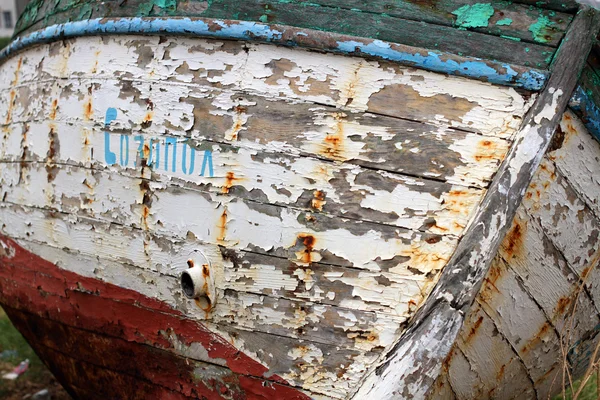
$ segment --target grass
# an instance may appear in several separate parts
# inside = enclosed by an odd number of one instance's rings
[[[8,37],[0,37],[0,49],[4,48],[5,46],[9,44],[11,39]]]
[[[578,400],[598,400],[597,393],[597,374],[594,374],[583,389],[578,398]],[[566,396],[564,400],[572,400],[571,390],[567,389],[566,392]],[[580,385],[580,381],[576,381],[574,385],[574,391],[576,392]],[[563,400],[563,399],[562,395],[558,395],[552,400]]]
[[[69,397],[60,386],[19,332],[16,330],[3,310],[0,307],[0,353],[6,350],[16,351],[16,355],[4,358],[0,358],[0,375],[13,370],[22,361],[26,359],[30,359],[30,366],[27,372],[14,381],[5,380],[0,378],[0,399],[7,400],[14,400],[21,399],[26,395],[31,395],[43,389],[48,389],[52,393],[53,399],[58,400],[69,399]]]

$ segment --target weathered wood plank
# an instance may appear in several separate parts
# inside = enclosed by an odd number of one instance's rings
[[[166,238],[152,236],[148,238],[140,238],[133,234],[129,238],[121,236],[119,227],[112,227],[108,233],[115,237],[115,242],[129,240],[129,249],[127,254],[117,246],[111,251],[113,255],[99,254],[104,259],[125,262],[129,265],[135,265],[145,270],[158,272],[167,276],[173,276],[176,280],[190,254],[195,250],[201,249],[214,263],[218,290],[236,289],[252,293],[263,293],[267,295],[323,304],[331,304],[355,310],[372,310],[384,313],[400,322],[415,310],[433,279],[426,276],[399,275],[386,271],[375,273],[361,273],[349,270],[320,265],[292,268],[291,263],[263,256],[244,255],[232,260],[236,253],[226,252],[227,263],[219,260],[220,254],[212,255],[212,247],[193,242],[170,241],[172,249],[169,253],[162,249],[167,242]],[[81,253],[90,257],[96,257],[82,245],[86,238],[79,238],[82,234],[74,224],[68,224],[67,228],[73,238],[69,240],[56,235],[55,240],[43,242],[37,235],[27,232],[23,234],[14,232],[14,228],[7,231],[17,237],[34,240],[62,249],[69,245],[78,244]],[[89,240],[97,243],[101,237],[101,233],[91,236]],[[50,225],[55,225],[61,222],[45,215]],[[101,225],[94,224],[97,231],[105,232]],[[32,223],[36,230],[44,230],[38,224]],[[83,225],[84,232],[92,227]],[[6,215],[6,222],[13,219]],[[166,287],[161,293],[170,291]],[[236,305],[232,305],[233,309],[238,309]],[[252,260],[256,264],[248,264]],[[264,275],[260,275],[263,268]]]
[[[543,310],[547,318],[556,329],[560,335],[567,335],[569,330],[572,337],[582,337],[599,323],[598,311],[587,293],[583,290],[578,297],[580,281],[578,276],[546,235],[539,224],[521,207],[517,213],[513,224],[499,250],[498,257],[502,257],[513,271],[517,274],[522,284]],[[573,314],[573,308],[577,296],[577,313]]]
[[[443,374],[439,377],[435,384],[435,387],[429,395],[428,400],[438,399],[441,400],[457,400],[458,398],[454,392],[452,387],[448,379],[447,366]],[[463,379],[469,379],[466,375]]]
[[[513,351],[522,363],[525,370],[521,372],[531,380],[537,397],[544,397],[551,393],[555,376],[547,375],[547,372],[560,363],[560,343],[561,339],[534,298],[524,289],[521,282],[513,270],[508,267],[503,260],[496,258],[491,267],[489,273],[478,297],[478,302],[487,315],[491,318],[500,335],[509,343]],[[463,333],[477,328],[470,324],[464,324]],[[492,371],[501,375],[502,368]],[[492,370],[498,366],[491,366]]]
[[[595,187],[586,180],[597,170],[593,157],[586,157],[586,151],[595,152],[598,145],[572,113],[567,111],[563,117],[557,136],[530,184],[524,200],[502,245],[478,297],[478,301],[497,324],[499,332],[510,341],[527,367],[535,385],[538,398],[550,397],[561,389],[563,365],[570,364],[574,379],[581,375],[589,362],[590,352],[597,339],[599,322],[597,300],[593,290],[598,279],[594,272],[589,272],[584,289],[581,270],[592,269],[596,259],[593,249],[597,248],[598,239],[586,237],[598,222],[597,218],[578,196],[582,196],[582,181],[589,188]],[[477,323],[463,325],[463,334],[475,331]],[[465,371],[463,366],[453,372],[457,381]],[[580,251],[579,241],[590,245]],[[560,249],[568,248],[567,260]],[[506,259],[506,267],[498,258]],[[560,216],[548,221],[551,215]],[[560,169],[555,167],[553,162],[561,165]],[[573,226],[563,233],[567,225]],[[568,245],[561,244],[566,240],[570,241]],[[580,261],[589,267],[580,266]]]
[[[285,378],[294,384],[301,385],[338,397],[346,390],[348,385],[352,386],[358,377],[352,370],[372,361],[376,354],[340,348],[339,344],[330,345],[312,341],[300,340],[279,335],[273,335],[262,332],[258,329],[248,331],[225,323],[223,332],[210,323],[205,325],[213,332],[217,333],[235,345],[237,349],[260,360],[275,374],[289,375]],[[11,279],[2,278],[0,282],[3,289],[3,295],[11,299],[10,304],[14,307],[29,309],[43,306],[49,308],[41,316],[62,320],[67,319],[77,327],[104,332],[116,336],[123,336],[131,340],[144,342],[144,337],[136,334],[144,320],[152,317],[154,311],[140,308],[134,303],[129,305],[86,292],[85,288],[75,288],[65,293],[64,288],[58,297],[52,293],[53,287],[48,287],[46,291],[33,290],[36,296],[22,297],[23,285],[32,284],[36,279],[21,283],[20,289],[16,287]],[[206,350],[182,341],[175,335],[161,338],[171,344],[167,348],[181,356],[203,360],[207,358]],[[98,314],[86,313],[84,306],[91,303],[101,304],[107,312]],[[119,315],[124,315],[130,311],[136,318],[117,324],[106,323]],[[304,368],[304,357],[308,361],[314,357],[310,371]],[[59,280],[57,288],[63,287],[65,283]],[[67,265],[67,259],[61,257],[63,265]],[[353,360],[357,365],[351,365],[348,360]],[[277,347],[272,349],[272,343],[278,343]],[[137,280],[149,279],[147,275]],[[332,377],[335,382],[336,387],[332,387]],[[150,287],[144,292],[152,292]],[[69,265],[69,269],[77,266]],[[160,331],[154,334],[162,335]]]
[[[516,3],[525,4],[530,6],[534,6],[546,9],[574,13],[580,8],[580,4],[574,0],[568,0],[564,1],[558,0],[544,0],[540,1],[532,0],[518,0],[514,2]]]
[[[496,176],[474,219],[445,268],[437,285],[403,336],[381,364],[367,378],[357,395],[364,398],[374,396],[385,397],[409,392],[412,398],[424,397],[439,376],[442,363],[451,347],[442,343],[453,343],[463,319],[462,313],[470,308],[487,274],[493,257],[508,230],[523,196],[549,145],[555,129],[575,87],[578,73],[583,67],[586,58],[600,26],[600,14],[586,8],[576,16],[555,61],[554,69],[545,91],[536,101],[521,128],[515,143]],[[436,346],[436,351],[431,352],[432,344]]]
[[[426,233],[460,236],[482,195],[481,191],[437,182],[400,177],[367,169],[361,170],[356,167],[326,164],[314,159],[290,159],[280,154],[262,153],[255,161],[248,157],[236,157],[236,152],[212,152],[213,165],[217,171],[213,177],[186,176],[174,177],[172,173],[140,168],[117,171],[103,167],[90,169],[78,166],[73,162],[63,164],[54,160],[30,162],[26,161],[0,162],[0,193],[7,201],[32,205],[56,207],[68,212],[82,213],[114,220],[119,215],[128,215],[129,223],[140,226],[140,209],[145,202],[150,207],[150,196],[161,204],[162,192],[196,194],[223,205],[241,198],[252,208],[279,215],[283,206],[311,213],[404,228]],[[46,188],[47,196],[39,196],[41,188]],[[148,207],[147,216],[154,214],[153,208]],[[124,187],[137,189],[129,192],[120,189]],[[155,223],[159,216],[147,222]],[[112,188],[118,182],[124,185]]]
[[[596,217],[600,219],[600,177],[598,173],[600,169],[600,143],[592,137],[581,121],[571,112],[566,112],[560,125],[561,130],[557,134],[556,144],[547,155],[554,163],[556,167],[577,193],[578,197],[592,210]]]
[[[67,336],[56,337],[60,344],[43,335],[52,335],[52,331],[40,332],[40,328],[48,325],[43,322],[47,317],[42,313],[26,307],[33,306],[24,300],[16,305],[17,309],[10,307],[7,311],[12,315],[23,311],[27,313],[27,318],[40,320],[40,327],[30,326],[20,326],[32,344],[52,349],[60,354],[71,354],[75,360],[83,360],[92,364],[113,374],[123,375],[124,379],[140,378],[145,368],[152,370],[152,366],[147,364],[157,357],[162,360],[157,369],[162,370],[161,377],[147,380],[155,386],[162,386],[196,399],[200,394],[222,399],[223,387],[236,392],[249,390],[247,379],[256,381],[260,384],[278,387],[284,391],[274,395],[305,399],[298,390],[287,390],[281,386],[281,378],[271,375],[276,382],[242,374],[237,374],[216,364],[225,361],[208,357],[209,349],[204,349],[196,342],[190,347],[184,343],[177,342],[177,336],[168,330],[156,333],[160,339],[174,342],[171,348],[160,348],[155,342],[153,347],[143,339],[149,340],[148,334],[135,338],[136,329],[120,321],[107,323],[103,326],[99,326],[98,322],[81,310],[72,310],[66,298],[54,299],[50,295],[51,305],[57,305],[63,309],[63,315],[55,310],[46,313],[62,322],[62,328],[53,324],[57,334],[66,330]],[[70,292],[73,298],[81,301],[83,307],[104,302],[111,309],[111,302],[80,292]],[[112,307],[116,312],[132,312],[147,317],[149,311],[112,301]],[[123,352],[113,359],[105,354],[120,347],[124,349],[124,354],[131,354],[128,359],[136,363],[137,367],[124,369],[127,365],[127,361],[121,359]],[[71,353],[66,349],[79,343],[86,348]],[[90,347],[96,356],[82,357]],[[124,331],[128,336],[127,340],[118,339],[123,333],[118,330]],[[89,326],[95,326],[100,334],[93,334]],[[74,332],[84,338],[77,338],[67,335]],[[107,342],[111,343],[110,350],[102,347]],[[68,374],[70,378],[78,377],[78,373]],[[44,307],[44,304],[36,304],[32,307]],[[284,338],[278,341],[284,346]],[[331,398],[317,395],[316,398]],[[272,352],[279,356],[277,349]],[[204,358],[213,363],[205,363]],[[173,373],[179,377],[173,379]],[[99,345],[91,348],[90,344]],[[173,372],[167,373],[171,367]]]
[[[563,12],[565,5],[555,13],[544,10],[537,2],[533,8],[517,4],[493,2],[486,9],[483,18],[465,25],[473,30],[498,36],[508,36],[527,41],[546,43],[554,46],[558,44],[572,17]],[[358,15],[369,13],[379,16],[384,15],[439,25],[460,27],[465,24],[457,23],[457,10],[466,5],[471,6],[478,4],[474,0],[465,2],[447,1],[430,4],[413,3],[409,1],[376,1],[366,2],[359,0],[341,2],[337,0],[320,0],[309,2],[301,0],[290,2],[273,1],[260,4],[263,13],[255,21],[277,23],[281,4],[291,4],[300,9],[322,6],[346,10]],[[15,32],[29,31],[54,24],[65,22],[66,15],[71,15],[71,20],[82,11],[88,10],[84,18],[113,17],[140,15],[140,1],[117,5],[107,2],[90,7],[89,3],[67,4],[48,2],[32,4],[19,22]],[[192,6],[188,1],[177,2],[177,7],[166,13],[171,16],[178,15],[232,19],[252,19],[251,15],[240,13],[239,4],[226,0],[210,2],[198,2]],[[546,20],[547,30],[543,38],[534,38],[530,27],[540,19]],[[157,6],[148,8],[148,12],[156,16],[163,14],[167,11]],[[318,22],[313,20],[309,22],[318,30],[324,30],[325,26],[314,26]],[[36,14],[45,18],[36,20],[32,15],[34,8]],[[299,22],[309,19],[304,16]],[[360,28],[367,24],[361,21]],[[258,3],[255,7],[260,10]]]
[[[353,370],[373,361],[376,353],[341,348],[338,343],[331,345],[262,332],[257,328],[246,330],[226,323],[219,326],[205,322],[206,327],[235,345],[236,349],[261,361],[272,374],[278,374],[292,384],[339,398],[355,383],[359,376]],[[64,282],[59,281],[55,288],[63,289],[57,293],[53,293],[54,287],[45,287],[46,291],[35,290],[36,279],[23,274],[20,278],[30,277],[29,281],[23,281],[20,288],[16,287],[13,280],[0,279],[3,296],[11,300],[8,305],[21,309],[38,309],[43,306],[47,309],[42,316],[63,321],[68,320],[67,324],[88,330],[95,330],[115,336],[124,336],[129,340],[143,343],[147,339],[135,333],[141,329],[139,325],[152,316],[155,310],[144,309],[135,304],[116,301],[85,290],[87,288],[74,288],[65,292]],[[170,344],[166,349],[182,356],[203,361],[207,358],[206,351],[200,347],[180,341],[176,335],[171,335],[160,338]],[[152,292],[153,281],[159,281],[161,277],[141,276],[138,270],[136,281],[145,283],[135,290],[139,294],[149,293],[156,299],[156,294]],[[69,265],[69,258],[64,257],[65,252],[56,251],[64,267],[77,270],[77,265]],[[85,307],[90,304],[103,307],[106,312],[93,314],[85,312]],[[115,324],[106,323],[119,315],[135,315],[135,318]],[[23,285],[32,285],[35,296],[23,297]],[[102,260],[94,262],[93,259],[87,259],[88,264],[102,267]],[[193,314],[184,310],[186,317],[194,319]],[[311,367],[305,368],[307,361]],[[152,334],[161,335],[160,331]],[[272,343],[279,343],[273,348]],[[30,271],[32,275],[38,272]]]
[[[547,67],[555,50],[551,48],[532,43],[527,45],[513,40],[417,21],[396,18],[387,13],[377,14],[368,12],[358,12],[354,9],[349,8],[313,6],[309,1],[296,4],[289,2],[249,0],[235,5],[235,12],[238,19],[249,21],[259,21],[265,18],[269,23],[321,30],[355,36],[370,38],[427,49],[494,60],[507,63],[524,65],[543,69]],[[230,18],[232,4],[226,0],[212,2],[206,16],[225,19]],[[427,32],[427,35],[414,35],[417,31]]]
[[[444,372],[441,374],[439,379],[445,381],[444,386],[450,388],[457,399],[464,399],[482,394],[478,392],[478,388],[481,388],[481,379],[471,367],[466,357],[457,344],[455,344],[450,353],[447,361],[445,361]],[[432,395],[428,398],[432,400],[437,399]],[[456,378],[460,376],[460,379]]]
[[[160,43],[159,37],[112,36],[109,47],[99,38],[83,38],[67,41],[68,47],[58,43],[40,47],[21,62],[27,65],[39,65],[39,68],[21,68],[16,58],[10,59],[2,72],[7,76],[1,80],[7,89],[12,82],[22,83],[53,78],[67,78],[69,71],[84,78],[107,80],[113,81],[115,76],[124,76],[123,86],[97,88],[103,96],[92,100],[92,108],[102,119],[108,107],[115,107],[122,112],[149,106],[148,99],[157,107],[171,96],[175,99],[189,97],[191,89],[188,85],[169,85],[174,94],[165,97],[160,90],[149,91],[150,80],[173,80],[184,83],[196,82],[209,82],[211,86],[241,90],[249,94],[275,99],[298,100],[332,106],[353,112],[364,111],[482,133],[487,136],[512,137],[531,103],[512,89],[494,86],[480,82],[415,70],[386,62],[367,61],[360,58],[317,53],[258,44],[248,45],[246,54],[243,43],[180,38],[175,45],[172,39]],[[21,95],[15,90],[12,103],[10,92],[6,93],[6,105],[14,103],[12,114],[18,115],[27,101],[35,101],[29,106],[35,116],[43,99],[31,99],[27,91]],[[174,125],[189,129],[192,125],[192,106],[188,104],[174,107],[169,118]],[[234,115],[234,107],[248,105],[235,103],[235,97],[226,97],[214,105],[225,115]],[[45,99],[50,106],[54,99],[61,103],[59,86],[50,85],[51,91]],[[144,115],[139,118],[134,114],[133,123],[140,124],[149,110],[145,108]],[[82,105],[70,112],[83,116],[84,109]],[[126,82],[139,80],[147,82],[142,84],[131,82],[131,86]],[[88,90],[89,86],[77,91]]]
[[[583,278],[594,271],[600,257],[600,222],[580,199],[562,175],[555,168],[552,162],[543,162],[540,167],[537,180],[546,189],[544,190],[536,186],[528,190],[523,202],[529,214],[538,222],[554,245],[564,256],[569,265]],[[596,304],[600,304],[600,294],[596,286],[590,286],[592,296]]]
[[[53,130],[59,141],[67,137],[80,136],[90,154],[94,150],[94,160],[106,164],[107,156],[104,133],[104,118],[110,108],[118,110],[109,139],[109,149],[116,157],[115,162],[125,166],[135,166],[138,149],[137,136],[156,141],[153,147],[161,153],[159,168],[164,170],[168,156],[165,141],[177,139],[194,143],[197,150],[209,150],[213,147],[244,149],[248,152],[280,153],[295,156],[309,156],[331,161],[343,161],[362,166],[463,185],[485,187],[509,149],[510,143],[502,138],[459,131],[445,126],[426,124],[360,113],[342,112],[308,103],[297,104],[273,101],[232,93],[204,98],[193,98],[195,94],[186,91],[163,89],[169,85],[150,85],[141,90],[165,90],[172,100],[158,100],[160,105],[149,111],[146,105],[128,105],[126,101],[115,99],[113,104],[120,106],[102,108],[103,104],[92,105],[89,99],[90,113],[79,116],[71,114],[69,110],[83,110],[87,102],[79,100],[89,92],[86,84],[77,87],[71,82],[67,89],[72,96],[59,102],[53,107],[51,102],[13,107],[12,113],[13,125],[27,123],[31,132],[30,141]],[[4,125],[4,142],[0,147],[0,158],[12,160],[22,153],[13,141],[22,141],[22,127]],[[65,152],[74,157],[83,151],[71,140],[64,141],[57,158]],[[48,140],[38,143],[26,143],[32,152],[42,151]],[[233,97],[237,99],[225,111],[221,106],[224,99]],[[104,90],[97,90],[94,98],[113,97]],[[121,134],[125,135],[129,146],[124,149],[120,145]],[[182,108],[183,112],[178,117],[175,110]],[[198,174],[203,161],[198,160]],[[193,122],[189,122],[189,115],[194,115]],[[0,112],[8,110],[0,105]],[[72,161],[81,162],[79,156]],[[18,96],[20,104],[25,99]],[[105,81],[97,85],[109,85]],[[169,126],[166,133],[163,126]]]
[[[457,238],[423,233],[381,224],[345,219],[314,212],[273,206],[235,198],[225,197],[220,193],[203,193],[158,183],[135,181],[123,188],[106,187],[107,193],[100,196],[98,213],[107,215],[109,220],[135,227],[184,238],[190,233],[203,242],[238,249],[254,250],[287,258],[305,264],[315,261],[370,270],[380,270],[374,259],[389,260],[399,255],[408,257],[409,265],[425,274],[440,269],[452,250]],[[52,181],[44,185],[48,205],[62,198],[76,207],[89,201],[65,187],[59,186],[55,189]],[[378,254],[366,254],[359,249],[368,243],[377,244]],[[28,201],[17,197],[17,204],[27,205]],[[131,187],[137,190],[133,196],[127,193]],[[102,199],[105,195],[109,202],[104,205]],[[20,179],[21,175],[12,174],[15,179]],[[188,210],[188,214],[181,214],[180,210]],[[85,196],[93,202],[94,196]],[[37,176],[43,179],[43,171]],[[90,185],[95,186],[92,180],[90,176]],[[58,193],[59,199],[53,198]],[[348,243],[355,243],[354,247]]]
[[[491,319],[478,304],[474,304],[465,322],[465,326],[473,326],[471,330],[463,330],[457,340],[457,346],[464,355],[468,362],[469,368],[475,371],[479,379],[479,385],[474,388],[470,388],[463,386],[465,382],[461,383],[461,375],[450,374],[450,381],[456,391],[461,393],[465,398],[486,398],[497,399],[520,398],[535,398],[535,390],[532,383],[528,378],[527,372],[523,362],[513,350],[508,341],[498,332],[498,328]],[[473,396],[472,389],[476,390],[477,395]],[[471,389],[471,395],[467,394]]]
[[[342,3],[338,0],[317,0],[313,1],[295,0],[287,3],[297,4],[303,6],[316,5],[353,10],[357,13],[363,13],[384,14],[405,19],[461,28],[498,36],[506,36],[528,42],[542,43],[553,46],[557,46],[572,19],[572,15],[562,12],[553,12],[536,7],[530,7],[515,3],[491,2],[481,6],[476,0],[460,1],[451,0],[432,3],[404,1],[378,1],[350,0]],[[276,1],[266,2],[264,11],[268,21],[276,21],[281,13],[279,6],[282,2]],[[532,31],[531,25],[539,24],[543,34],[536,37]],[[478,10],[482,13],[480,18],[467,18],[465,14]],[[227,0],[211,3],[212,8],[222,7],[226,4]]]
[[[216,398],[224,391],[230,395],[243,396],[243,393],[235,383],[237,378],[230,370],[221,366],[200,361],[177,355],[171,352],[141,344],[134,344],[120,338],[96,333],[77,328],[18,310],[5,308],[14,324],[31,344],[53,350],[64,355],[71,355],[74,360],[87,362],[104,369],[136,378],[187,396],[193,396],[195,391]],[[194,374],[193,370],[201,370],[203,374]],[[263,380],[264,385],[269,384]]]
[[[427,8],[417,6],[407,1],[402,4],[377,2],[374,7],[336,2],[247,1],[242,3],[227,0],[196,4],[196,11],[174,5],[168,13],[151,2],[131,1],[117,6],[111,2],[92,6],[88,3],[74,5],[63,0],[57,4],[46,2],[35,13],[41,12],[44,18],[35,23],[26,11],[16,29],[20,34],[51,25],[78,19],[132,17],[151,13],[154,8],[158,11],[158,16],[194,16],[230,20],[241,20],[311,29],[406,44],[412,46],[486,59],[545,68],[554,50],[535,43],[549,43],[556,47],[569,21],[567,14],[561,14],[557,19],[555,15],[541,13],[539,9],[530,10],[522,6],[500,6],[497,11],[508,15],[510,22],[501,18],[492,19],[492,25],[503,19],[502,24],[481,31],[506,36],[517,36],[515,40],[456,29],[452,25],[462,28],[483,26],[488,28],[491,16],[496,10],[490,4],[476,21],[461,22],[465,17],[460,15],[462,3],[444,2],[437,4],[433,12],[421,12]],[[428,31],[428,35],[411,35],[416,30]],[[523,17],[529,14],[539,15],[538,19]],[[529,40],[530,44],[518,43],[520,39]],[[86,18],[80,17],[83,11]],[[512,50],[503,52],[508,47]]]
[[[389,263],[395,267],[379,272],[361,273],[330,267],[315,274],[316,266],[311,268],[299,266],[288,275],[289,264],[262,257],[257,258],[262,262],[254,268],[265,268],[275,280],[279,274],[278,286],[283,289],[286,285],[291,289],[283,293],[279,291],[269,293],[264,281],[259,279],[259,272],[249,267],[248,275],[257,279],[243,278],[244,271],[237,271],[233,260],[225,260],[217,247],[193,241],[155,235],[120,226],[97,222],[92,225],[81,218],[77,218],[78,223],[68,222],[69,216],[58,219],[55,213],[32,210],[24,212],[1,206],[4,232],[18,238],[45,243],[58,249],[69,248],[91,257],[98,257],[137,266],[145,270],[157,272],[177,278],[179,273],[187,267],[187,260],[194,250],[202,250],[215,265],[214,275],[219,290],[240,287],[235,281],[240,274],[246,290],[256,293],[264,291],[271,295],[287,294],[298,299],[320,301],[320,297],[329,295],[331,303],[343,306],[356,306],[367,310],[372,308],[365,304],[371,303],[375,308],[399,318],[404,318],[415,310],[427,289],[435,280],[437,269],[430,274],[417,273],[419,261],[408,262],[408,267],[402,267],[408,257],[396,257]],[[402,287],[402,295],[392,293],[394,286]],[[101,244],[108,245],[109,241],[112,245],[111,249],[101,250]],[[43,233],[49,229],[55,230],[49,238]],[[110,239],[102,239],[103,234],[111,235]],[[234,257],[226,252],[225,257]],[[315,284],[322,281],[323,287]]]

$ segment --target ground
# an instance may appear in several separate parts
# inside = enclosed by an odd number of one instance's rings
[[[34,394],[43,389],[49,389],[53,400],[67,400],[71,398],[68,395],[36,355],[23,338],[13,326],[3,310],[0,307],[0,376],[13,370],[22,360],[29,359],[31,364],[27,372],[14,381],[0,379],[0,399],[7,400],[21,400],[25,396]]]

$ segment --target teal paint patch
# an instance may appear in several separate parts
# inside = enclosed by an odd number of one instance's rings
[[[264,14],[260,16],[259,20],[263,23],[267,23],[268,21],[268,16],[265,14]]]
[[[155,0],[154,2],[156,6],[157,6],[170,12],[174,12],[176,10],[177,2],[176,0]]]
[[[554,29],[552,26],[554,23],[548,19],[548,17],[541,15],[534,24],[530,25],[529,30],[532,34],[533,40],[540,43],[548,43],[551,39],[551,34]]]
[[[494,9],[490,3],[478,3],[471,5],[465,5],[452,12],[452,14],[457,16],[455,25],[462,28],[467,28],[488,27],[489,20],[494,13]]]
[[[88,3],[87,3],[82,6],[78,15],[78,19],[81,20],[87,19],[91,18],[93,10],[92,11],[92,6]]]
[[[499,26],[508,26],[512,24],[513,20],[509,18],[505,18],[496,22],[496,25]]]
[[[177,1],[175,0],[153,0],[139,5],[138,10],[137,16],[143,17],[152,15],[155,6],[161,9],[165,10],[169,13],[173,13],[176,11]]]
[[[138,10],[137,15],[138,16],[142,17],[149,16],[154,6],[155,5],[151,2],[147,2],[149,3],[142,3],[138,6]]]

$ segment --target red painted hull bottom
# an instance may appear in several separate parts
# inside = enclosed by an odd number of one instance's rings
[[[266,378],[267,368],[239,351],[227,341],[210,331],[198,322],[189,320],[166,304],[108,283],[60,269],[53,264],[29,252],[7,237],[0,235],[0,303],[13,323],[72,396],[81,399],[167,399],[199,398],[214,399],[310,399],[305,394],[287,385],[284,380],[274,375]],[[183,344],[199,343],[206,349],[210,358],[225,360],[226,366],[191,360],[176,354],[168,338],[175,335]]]

